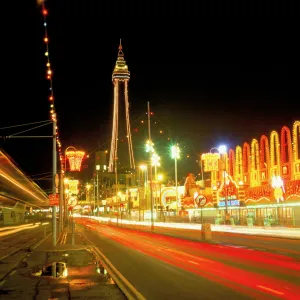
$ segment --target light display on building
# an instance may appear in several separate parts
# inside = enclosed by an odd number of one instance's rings
[[[204,162],[204,170],[205,172],[218,171],[219,169],[219,165],[220,153],[204,153],[206,154],[202,154],[201,158]]]
[[[284,184],[282,178],[279,176],[273,176],[272,178],[272,182],[271,184],[274,189],[274,197],[279,203],[280,199],[282,202],[284,199],[283,193],[285,192],[284,189]]]
[[[78,195],[78,191],[79,193],[78,189],[79,181],[77,180],[68,180],[68,191],[69,195]]]
[[[276,130],[272,130],[269,136],[263,135],[258,139],[252,139],[251,143],[245,142],[242,146],[237,146],[234,150],[230,149],[228,153],[228,166],[226,170],[233,181],[238,184],[238,199],[245,202],[247,205],[270,204],[279,204],[283,203],[287,206],[286,201],[296,201],[300,199],[300,155],[299,151],[300,137],[300,120],[293,123],[293,130],[290,130],[287,126],[283,126],[279,134]],[[222,194],[223,170],[219,168],[218,154],[207,153],[202,155],[206,172],[212,172],[211,176],[213,201],[216,203],[225,196]],[[230,192],[227,192],[229,197]]]
[[[85,152],[81,151],[67,151],[66,154],[66,159],[69,161],[70,171],[80,171],[81,169],[82,161],[85,154]]]

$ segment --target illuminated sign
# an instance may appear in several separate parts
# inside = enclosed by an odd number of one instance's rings
[[[202,154],[201,158],[204,162],[204,170],[205,172],[218,171],[219,169],[219,164],[220,154],[218,153],[205,153],[203,154]]]
[[[227,206],[240,206],[240,201],[238,200],[228,200],[227,202]],[[219,201],[219,204],[217,204],[221,207],[225,207],[226,206],[225,201]]]
[[[283,193],[285,192],[284,189],[284,184],[282,178],[279,176],[273,176],[272,179],[272,186],[274,189],[274,196],[278,203],[279,203],[280,199],[282,201],[284,201]]]

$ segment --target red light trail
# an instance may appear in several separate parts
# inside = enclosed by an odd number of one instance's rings
[[[281,255],[241,248],[236,248],[228,246],[221,246],[216,244],[202,243],[145,232],[113,227],[99,224],[86,219],[82,219],[77,221],[98,232],[106,237],[135,250],[163,261],[169,264],[193,273],[256,299],[265,299],[266,294],[283,299],[298,299],[300,291],[300,287],[286,280],[279,279],[280,274],[297,278],[300,272],[300,264],[295,259]]]

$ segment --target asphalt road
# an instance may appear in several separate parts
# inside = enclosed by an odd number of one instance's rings
[[[300,240],[298,239],[276,237],[262,236],[256,235],[244,234],[225,232],[217,232],[213,231],[212,234],[212,238],[214,243],[218,243],[224,245],[232,246],[245,247],[255,250],[268,251],[279,254],[289,255],[300,259]],[[188,239],[197,241],[201,241],[201,234],[199,229],[199,231],[187,229],[163,228],[156,227],[153,232],[159,233],[163,233],[175,237],[180,237]]]
[[[215,243],[205,243],[146,232],[108,226],[88,219],[77,219],[77,223],[81,223],[84,227],[83,233],[95,244],[114,265],[135,287],[147,299],[218,299],[222,297],[228,299],[298,299],[300,291],[299,277],[300,271],[300,262],[293,257],[251,249],[234,247]]]

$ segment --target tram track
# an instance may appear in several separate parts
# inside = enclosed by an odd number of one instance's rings
[[[28,257],[32,251],[40,242],[44,240],[44,230],[40,230],[42,227],[39,226],[32,229],[34,230],[29,232],[27,230],[25,235],[24,232],[12,232],[9,239],[7,235],[0,240],[2,247],[0,254],[0,290],[1,288],[1,284],[5,279],[8,276],[15,270],[19,267],[26,267],[26,261]]]

